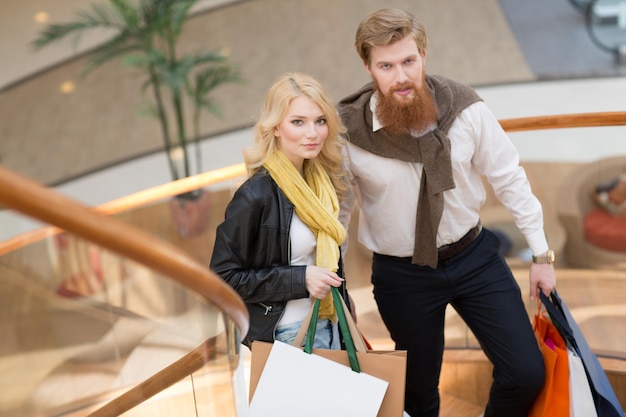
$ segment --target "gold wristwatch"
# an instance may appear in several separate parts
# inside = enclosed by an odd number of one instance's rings
[[[553,264],[555,261],[555,254],[553,250],[548,250],[546,254],[541,256],[534,256],[533,254],[532,259],[533,263],[538,264]]]

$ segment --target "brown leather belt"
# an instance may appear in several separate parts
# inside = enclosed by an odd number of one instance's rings
[[[471,229],[461,238],[457,241],[453,243],[439,247],[438,250],[438,261],[440,262],[449,259],[458,254],[468,247],[479,235],[482,230],[482,225],[479,220],[477,225]],[[381,257],[405,263],[412,263],[412,257],[396,257],[394,256],[375,253],[375,255]]]
[[[438,248],[438,260],[441,261],[446,260],[452,257],[461,252],[469,246],[478,236],[482,230],[482,226],[480,221],[475,227],[471,229],[460,239],[456,242],[446,245],[442,246]]]

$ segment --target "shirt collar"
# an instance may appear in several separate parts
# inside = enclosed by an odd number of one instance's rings
[[[378,119],[376,114],[377,98],[377,92],[375,92],[371,97],[369,102],[371,113],[372,111],[372,131],[375,132],[383,128],[383,126],[379,119]]]

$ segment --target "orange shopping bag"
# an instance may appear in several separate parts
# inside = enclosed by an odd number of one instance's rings
[[[567,347],[564,340],[549,317],[541,312],[541,302],[539,306],[538,311],[534,318],[533,326],[534,332],[544,359],[545,373],[545,382],[528,415],[530,417],[570,417],[569,404],[570,400],[568,354]]]

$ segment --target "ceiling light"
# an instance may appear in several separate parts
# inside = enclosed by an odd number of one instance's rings
[[[170,158],[173,160],[177,161],[181,161],[183,159],[183,155],[184,156],[182,147],[178,146],[170,150]]]
[[[37,12],[34,16],[34,18],[35,22],[40,23],[44,23],[48,22],[49,18],[49,17],[48,13],[44,12]]]
[[[65,81],[60,85],[59,90],[64,94],[69,94],[73,92],[74,92],[76,86],[75,85],[72,81]]]

